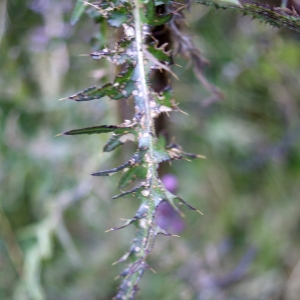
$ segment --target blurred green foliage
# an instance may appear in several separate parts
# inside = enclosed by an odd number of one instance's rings
[[[300,292],[300,238],[300,124],[299,120],[300,70],[299,37],[287,31],[274,29],[231,12],[213,10],[194,4],[192,9],[186,13],[194,40],[210,63],[206,70],[206,77],[223,91],[224,100],[205,106],[205,100],[209,95],[193,75],[186,60],[176,61],[184,67],[173,69],[181,80],[173,82],[176,100],[189,116],[177,113],[170,116],[170,132],[187,151],[204,154],[208,159],[190,162],[174,162],[170,170],[179,178],[179,195],[203,212],[203,217],[186,211],[186,228],[180,239],[160,237],[150,257],[149,265],[158,273],[148,272],[142,282],[137,299],[183,299],[298,300]],[[105,230],[120,224],[119,218],[130,218],[138,205],[132,199],[110,200],[117,192],[116,177],[92,178],[89,174],[120,163],[131,152],[102,153],[102,148],[108,136],[55,137],[56,133],[75,128],[118,123],[117,103],[106,99],[83,104],[58,100],[90,86],[103,84],[114,75],[106,61],[95,62],[79,54],[91,53],[90,39],[99,40],[98,29],[86,15],[74,28],[69,23],[74,1],[16,0],[6,4],[6,15],[1,24],[6,28],[2,37],[0,54],[0,135],[0,183],[0,299],[73,299],[111,299],[119,282],[113,279],[123,266],[111,266],[127,249],[133,236],[132,228],[106,234]],[[113,40],[113,33],[107,38],[100,34],[100,38],[110,44]]]

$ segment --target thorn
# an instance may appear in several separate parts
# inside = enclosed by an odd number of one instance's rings
[[[64,133],[60,133],[54,136],[55,137],[62,136],[63,134]]]
[[[105,233],[107,233],[111,231],[114,231],[114,228],[111,228],[105,231]]]
[[[188,116],[188,115],[189,114],[184,111],[178,108],[177,109],[178,111]]]
[[[90,56],[90,54],[80,54],[77,56],[82,56],[87,57],[85,56]]]
[[[181,68],[182,66],[178,64],[175,63],[174,65]]]
[[[89,1],[85,1],[83,0],[83,3],[87,5],[89,5],[97,9],[99,8],[97,6],[93,4],[88,2]]]
[[[174,11],[171,13],[174,14],[183,9],[189,6],[187,5],[182,5],[182,6],[178,8]]]
[[[204,215],[200,210],[196,210],[199,214]]]
[[[68,98],[62,98],[57,101],[69,100],[68,99],[70,98],[66,97]]]
[[[180,236],[178,235],[171,234],[172,237],[176,237],[180,238]]]
[[[156,274],[157,273],[153,268],[149,267],[149,268],[152,272]]]
[[[168,70],[171,75],[176,79],[179,81],[180,81],[180,80],[176,74],[170,70]]]
[[[197,159],[198,158],[206,159],[207,157],[203,155],[197,155]]]

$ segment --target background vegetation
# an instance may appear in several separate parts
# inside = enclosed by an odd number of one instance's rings
[[[170,116],[170,133],[188,151],[205,155],[208,159],[189,162],[174,162],[168,171],[178,178],[178,194],[203,212],[203,216],[187,211],[181,238],[159,237],[148,264],[158,273],[146,272],[137,299],[188,300],[192,299],[249,300],[298,300],[300,292],[300,203],[300,124],[299,120],[300,70],[299,36],[288,31],[275,29],[235,13],[210,9],[194,3],[191,10],[186,13],[194,40],[210,63],[206,70],[206,77],[222,90],[225,99],[207,106],[205,101],[209,95],[194,76],[187,61],[178,60],[174,71],[181,80],[174,83],[175,96],[180,108],[190,115],[175,113]],[[102,100],[83,104],[57,100],[94,84],[105,84],[113,75],[111,67],[104,61],[97,62],[80,55],[91,52],[91,37],[95,42],[105,38],[108,45],[113,39],[113,32],[106,37],[98,33],[98,27],[86,16],[73,28],[69,22],[74,1],[68,0],[1,1],[0,110],[0,184],[0,299],[51,299],[55,300],[112,299],[119,281],[113,280],[123,266],[110,266],[127,250],[133,235],[133,227],[107,234],[103,231],[119,224],[119,218],[130,218],[137,205],[132,199],[110,200],[116,193],[116,177],[94,178],[88,174],[104,168],[117,165],[130,155],[121,149],[112,154],[101,154],[107,136],[54,137],[58,133],[70,129],[105,124],[117,124],[119,106],[114,101]]]

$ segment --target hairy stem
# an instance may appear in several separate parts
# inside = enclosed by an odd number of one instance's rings
[[[148,267],[145,260],[148,254],[152,249],[157,232],[154,227],[154,216],[156,209],[156,205],[152,198],[153,190],[153,186],[158,185],[157,171],[158,165],[155,160],[154,153],[154,144],[155,136],[154,121],[150,106],[150,91],[148,85],[150,70],[146,65],[147,63],[144,53],[145,37],[144,31],[146,25],[141,21],[142,6],[139,0],[132,0],[132,11],[134,19],[136,58],[135,77],[136,75],[135,84],[136,88],[133,92],[135,103],[135,118],[139,119],[139,131],[138,148],[142,151],[146,151],[147,173],[146,182],[143,183],[145,188],[142,193],[145,198],[142,205],[144,210],[143,217],[139,221],[137,225],[138,229],[129,254],[132,262],[121,275],[125,277],[119,289],[118,294],[115,299],[134,299],[135,294],[138,290],[137,285],[147,267]]]
[[[157,225],[155,221],[155,213],[161,202],[168,201],[177,212],[181,213],[176,203],[184,204],[189,210],[197,210],[180,198],[167,191],[158,176],[159,163],[182,159],[193,159],[199,156],[184,152],[181,147],[175,144],[166,145],[166,141],[162,138],[157,138],[155,131],[155,122],[161,114],[179,110],[173,97],[171,88],[166,78],[161,88],[155,87],[153,77],[158,71],[173,74],[170,68],[173,60],[168,43],[160,43],[152,34],[155,28],[170,23],[173,16],[173,11],[169,11],[153,0],[130,0],[130,2],[116,0],[112,3],[104,1],[90,5],[107,20],[112,27],[123,27],[124,35],[111,50],[105,47],[90,54],[93,59],[97,60],[104,58],[117,65],[122,65],[122,70],[116,77],[113,83],[108,83],[101,87],[92,87],[68,97],[68,99],[79,101],[90,101],[102,98],[106,95],[115,100],[132,97],[135,104],[135,113],[132,120],[127,120],[119,125],[103,125],[70,130],[63,133],[67,135],[113,133],[102,150],[108,152],[123,144],[128,140],[137,142],[137,149],[130,159],[121,165],[107,170],[92,173],[93,176],[108,176],[117,172],[122,173],[119,183],[119,187],[122,193],[112,198],[116,198],[131,195],[139,200],[140,205],[134,216],[119,227],[112,228],[108,231],[118,230],[133,224],[138,229],[129,249],[116,263],[128,261],[126,269],[120,274],[123,280],[114,299],[121,300],[129,300],[134,299],[140,279],[147,268],[146,258],[153,248],[155,240],[158,234],[171,235]],[[138,184],[132,189],[123,191],[130,185]]]

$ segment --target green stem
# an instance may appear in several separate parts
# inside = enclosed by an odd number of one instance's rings
[[[146,180],[143,184],[145,189],[143,190],[141,200],[144,211],[143,216],[136,224],[138,228],[128,256],[131,261],[121,276],[125,277],[119,288],[118,294],[114,299],[121,300],[133,300],[138,289],[138,284],[144,272],[148,267],[145,259],[152,249],[157,233],[154,223],[154,217],[156,209],[156,204],[152,197],[154,188],[158,186],[158,181],[157,172],[158,164],[155,159],[154,152],[155,135],[154,122],[154,117],[151,107],[151,101],[150,90],[148,84],[151,70],[144,54],[146,36],[143,30],[143,26],[148,26],[142,22],[141,13],[143,13],[143,4],[138,0],[132,0],[132,11],[134,19],[136,61],[135,72],[135,85],[136,89],[132,92],[135,102],[135,110],[136,116],[139,120],[138,137],[138,148],[142,151],[146,151],[145,156],[145,160],[147,164],[147,173]]]

